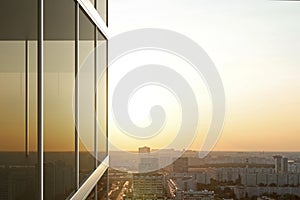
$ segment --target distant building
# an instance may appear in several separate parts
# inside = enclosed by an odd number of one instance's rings
[[[289,160],[288,163],[288,173],[300,173],[300,163],[298,162],[293,161],[295,160]]]
[[[197,182],[198,184],[197,175],[194,173],[182,173],[174,172],[170,174],[170,179],[175,181],[177,186],[182,190],[186,191],[189,190],[197,190]]]
[[[275,193],[278,195],[293,194],[299,196],[300,196],[300,191],[298,187],[251,187],[237,186],[233,188],[237,199],[245,198],[246,196],[249,198],[251,198],[255,196],[262,196],[268,193],[270,194]]]
[[[150,153],[150,147],[143,146],[145,147],[139,147],[138,151],[139,149],[139,153]]]
[[[214,191],[210,191],[204,190],[202,191],[182,191],[180,196],[181,196],[180,200],[213,200],[214,198]]]
[[[146,173],[144,174],[134,174],[133,177],[133,199],[148,199],[163,200],[165,195],[164,192],[164,178],[163,174],[157,173]]]
[[[214,191],[203,190],[201,191],[197,191],[189,189],[189,190],[184,189],[181,184],[178,184],[178,179],[174,177],[175,178],[169,178],[167,181],[168,193],[170,198],[176,200],[213,200],[214,198]]]
[[[285,158],[279,155],[277,155],[273,156],[273,157],[275,161],[275,173],[287,173],[288,171],[288,158]]]
[[[284,173],[288,173],[288,158],[283,158],[282,161],[282,172]]]
[[[140,158],[139,168],[139,172],[141,173],[155,171],[159,169],[159,159],[157,158],[147,157],[143,157],[145,158]]]
[[[139,147],[139,157],[138,172],[141,173],[146,173],[155,171],[159,169],[159,159],[156,157],[150,154],[150,147],[143,146],[145,147]]]
[[[275,161],[275,173],[280,173],[282,169],[282,164],[281,166],[282,160],[282,156],[278,155],[274,156],[273,157]]]
[[[173,170],[174,172],[183,173],[188,172],[188,157],[181,157],[177,159],[173,164]]]

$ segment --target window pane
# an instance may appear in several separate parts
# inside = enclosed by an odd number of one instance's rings
[[[75,133],[73,114],[73,95],[75,79],[75,14],[75,5],[73,1],[65,0],[45,0],[45,30],[44,53],[44,66],[45,70],[44,85],[44,165],[44,195],[45,199],[64,199],[69,196],[75,187]]]
[[[30,81],[29,94],[30,101],[29,114],[29,155],[30,156],[26,157],[25,148],[25,90],[25,75],[24,71],[25,63],[25,41],[0,41],[0,64],[1,68],[0,77],[0,95],[0,133],[1,137],[0,144],[0,199],[15,199],[21,197],[24,199],[36,199],[32,194],[35,194],[36,188],[36,168],[37,164],[36,121],[36,100],[36,95],[32,92],[36,91],[36,80],[33,73],[28,76]],[[28,44],[28,52],[30,52],[30,57],[28,54],[29,63],[28,67],[32,73],[36,68],[36,42],[30,41]]]
[[[99,31],[98,30],[98,34],[97,49],[98,71],[98,86],[97,90],[98,94],[98,161],[100,162],[106,157],[107,153],[107,148],[106,150],[107,142],[107,138],[106,133],[107,135],[106,118],[106,108],[107,104],[106,100],[107,94],[106,86],[107,82],[106,75],[106,70],[107,62],[106,55],[107,42]]]
[[[21,1],[16,4],[14,1],[1,1],[0,12],[0,86],[0,159],[0,199],[37,199],[37,169],[36,115],[36,92],[37,38],[37,2],[34,0]],[[26,156],[25,146],[26,142],[26,107],[28,108],[28,130],[28,145],[29,155]],[[26,63],[29,71],[28,78],[28,106],[26,106],[25,73]]]
[[[107,0],[90,0],[90,2],[94,5],[102,19],[106,24],[107,22]]]
[[[79,28],[80,26],[79,37],[79,63],[80,67],[79,80],[79,119],[80,153],[80,168],[80,182],[83,182],[87,177],[95,168],[94,147],[94,136],[95,110],[94,81],[94,69],[95,67],[94,62],[95,58],[94,45],[94,35],[95,27],[93,23],[89,20],[84,11],[80,10],[80,16],[79,14],[80,21]]]
[[[106,24],[107,24],[107,0],[96,0],[97,2],[96,8],[98,11],[101,17]]]

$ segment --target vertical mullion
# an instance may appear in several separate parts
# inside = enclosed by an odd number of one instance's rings
[[[98,155],[97,150],[98,152],[98,125],[97,127],[98,119],[98,96],[97,84],[98,76],[98,69],[97,71],[98,66],[98,62],[97,43],[98,38],[97,35],[97,27],[95,24],[94,27],[94,68],[94,103],[95,107],[94,116],[94,149],[95,165],[95,169],[97,168],[98,164]],[[97,183],[94,188],[94,199],[96,200],[98,199],[97,188]],[[97,10],[97,0],[95,0],[94,5]]]
[[[97,154],[98,148],[98,125],[97,127],[98,119],[98,97],[97,83],[98,77],[98,69],[97,71],[98,66],[98,62],[97,43],[97,39],[98,41],[97,32],[97,27],[95,24],[94,33],[94,67],[95,65],[94,72],[94,87],[95,101],[94,99],[95,106],[95,110],[94,115],[95,113],[94,131],[95,134],[94,139],[94,146],[95,164],[95,168],[97,168],[98,164],[98,152]],[[98,198],[97,189],[97,185],[96,183],[94,190],[94,199],[97,200]],[[97,0],[95,0],[95,7],[97,10]]]
[[[28,57],[29,53],[28,48],[28,41],[26,38],[25,43],[25,147],[26,157],[30,156],[29,155],[29,132],[28,127],[29,129],[28,121],[29,123],[28,116],[28,94],[29,90],[28,79],[28,74],[29,76],[28,69],[29,61]]]
[[[105,0],[106,2],[106,9],[105,7],[106,11],[106,25],[108,28],[108,2],[110,1],[106,0]]]
[[[79,188],[79,78],[78,74],[79,70],[79,4],[76,0],[75,15],[75,178],[76,190],[80,189]]]
[[[109,132],[108,127],[109,129],[108,124],[108,40],[106,39],[107,43],[106,41],[106,59],[105,57],[106,61],[105,63],[106,67],[105,65],[106,70],[105,68],[106,74],[106,86],[105,90],[106,100],[105,104],[106,106],[106,117],[105,115],[106,121],[106,125],[105,123],[106,129],[106,155],[107,157],[109,148],[108,143],[108,130]]]
[[[44,26],[44,0],[39,0],[38,3],[38,57],[38,109],[38,172],[39,194],[39,200],[43,200],[44,184],[43,176],[44,172],[43,167],[44,160],[43,155],[44,148],[43,144],[44,128],[44,111],[43,102],[44,104],[43,98],[44,76],[43,55],[43,50],[44,30],[43,32]]]
[[[106,155],[107,157],[109,153],[108,144],[108,112],[108,41],[106,38],[106,57],[105,68],[106,74],[105,72],[106,78],[106,85],[105,89],[106,101],[105,103],[106,107],[106,115],[105,113],[106,122],[105,126],[106,132]],[[109,186],[109,172],[107,168],[106,174],[107,178],[106,185],[107,185],[106,192],[106,199],[108,200]]]
[[[94,107],[94,115],[95,119],[94,124],[94,147],[95,163],[95,167],[96,169],[98,165],[98,161],[97,163],[98,157],[97,153],[98,147],[97,143],[98,135],[97,128],[98,128],[97,124],[98,120],[98,110],[97,102],[98,98],[97,93],[98,95],[97,88],[97,82],[98,68],[97,70],[98,65],[98,61],[97,44],[97,38],[98,40],[97,33],[97,27],[98,26],[94,25]],[[97,0],[95,0],[95,6],[97,9]]]
[[[98,125],[97,127],[98,119],[98,108],[97,104],[98,102],[98,98],[97,93],[98,95],[97,88],[98,70],[98,62],[97,43],[97,28],[95,25],[94,30],[94,149],[95,165],[95,169],[97,168],[98,164],[98,153],[97,155],[98,148]],[[97,199],[97,183],[95,186],[95,199]],[[97,5],[96,2],[95,5]]]
[[[109,44],[107,37],[106,40],[106,60],[105,64],[106,70],[106,103],[105,102],[106,108],[106,154],[108,157],[109,153],[108,134],[109,129],[108,122],[108,88],[108,42]],[[106,194],[106,198],[107,200],[109,199],[108,195],[109,191],[109,169],[107,169],[106,173],[107,179],[106,183],[107,185]],[[106,25],[108,28],[108,0],[106,0]]]

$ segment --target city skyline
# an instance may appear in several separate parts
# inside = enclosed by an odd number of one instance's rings
[[[300,1],[180,0],[22,0],[16,1],[2,0],[0,9],[0,199],[49,200],[55,199],[86,200],[233,200],[271,200],[300,199],[300,59],[299,55],[300,49]]]

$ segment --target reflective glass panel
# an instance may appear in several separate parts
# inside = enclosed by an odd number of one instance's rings
[[[45,29],[44,44],[44,67],[45,71],[44,82],[44,195],[45,199],[65,199],[74,191],[75,187],[75,125],[73,115],[73,95],[75,79],[75,2],[67,0],[45,0],[45,14],[44,25]]]
[[[0,12],[0,94],[0,188],[0,199],[37,199],[37,163],[37,147],[36,116],[36,80],[37,58],[37,4],[36,0],[29,0],[27,1],[20,1],[16,3],[13,1],[1,1]]]
[[[79,160],[80,166],[80,182],[83,182],[88,176],[95,168],[94,145],[95,147],[94,139],[95,109],[95,92],[94,88],[95,84],[94,80],[95,64],[95,53],[94,49],[95,41],[94,42],[95,34],[95,27],[81,8],[79,16],[79,61],[80,69],[78,77],[79,79],[79,128],[80,144],[79,148],[80,154]]]
[[[106,102],[107,94],[107,88],[106,90],[107,82],[107,76],[106,72],[107,60],[107,56],[106,52],[107,46],[107,42],[98,29],[97,36],[97,48],[98,80],[97,88],[98,104],[98,161],[100,162],[106,157],[107,153],[107,139],[106,114],[107,100]]]

